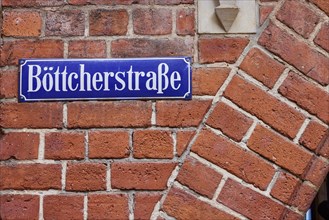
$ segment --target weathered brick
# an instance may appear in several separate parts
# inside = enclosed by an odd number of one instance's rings
[[[176,179],[182,184],[202,195],[212,199],[213,196],[223,176],[211,168],[199,162],[195,159],[191,157],[187,157],[182,167],[179,172],[179,174]]]
[[[260,25],[264,25],[263,24],[273,10],[274,8],[274,6],[270,5],[260,5],[259,8],[259,21]]]
[[[192,37],[195,33],[195,18],[194,13],[195,15],[195,10],[193,9],[187,9],[183,8],[185,9],[178,9],[176,12],[176,31],[177,35],[192,35]]]
[[[64,1],[65,0],[22,0],[18,1],[8,0],[2,0],[2,6],[15,7],[35,7],[52,6],[60,6],[65,4]]]
[[[184,101],[159,101],[156,105],[157,115],[156,121],[159,126],[180,127],[191,127],[189,126],[197,127],[201,122],[204,116],[211,105],[211,101],[205,100],[207,101],[201,100],[193,100],[188,102]]]
[[[198,68],[194,69],[192,76],[192,91],[193,95],[210,95],[214,96],[222,85],[228,76],[230,71],[230,69],[226,68],[206,68],[202,67],[204,68]]]
[[[84,23],[85,17],[84,12],[83,12],[79,10],[64,10],[60,11],[56,10],[57,11],[48,11],[46,15],[46,23],[45,32],[46,36],[80,36],[84,35],[84,31],[85,27]]]
[[[98,127],[145,127],[151,125],[151,120],[152,108],[150,102],[136,101],[130,101],[128,102],[99,102],[95,103],[77,102],[68,104],[68,126],[71,128],[77,128],[81,127],[85,128]],[[107,116],[105,117],[100,117],[100,115]]]
[[[242,140],[243,137],[246,133],[252,124],[254,122],[250,118],[241,113],[222,102],[221,102],[216,105],[216,106],[213,111],[210,115],[206,122],[206,123],[212,127],[220,130],[226,135],[234,140],[238,142]]]
[[[188,146],[188,145],[194,136],[195,135],[195,131],[178,131],[176,135],[176,147],[177,155],[180,156],[182,155]]]
[[[314,157],[314,158],[307,172],[304,177],[304,179],[309,181],[319,188],[321,188],[320,187],[327,175],[329,171],[329,163],[319,157]]]
[[[305,117],[300,113],[293,108],[282,102],[278,100],[264,91],[239,77],[235,76],[227,88],[224,93],[225,97],[226,97],[234,102],[239,106],[262,120],[271,126],[276,130],[285,135],[293,139],[304,121]]]
[[[233,216],[225,212],[214,207],[209,204],[199,200],[193,196],[187,193],[180,189],[173,187],[169,192],[163,205],[163,210],[171,216],[177,219],[228,219],[226,220],[233,219],[238,219]]]
[[[112,6],[119,5],[123,5],[140,4],[149,4],[151,0],[68,0],[68,3],[74,5],[89,5],[87,4],[94,5],[114,5]]]
[[[327,0],[307,0],[315,4],[316,5],[328,15],[329,15],[329,5]]]
[[[139,220],[146,219],[150,219],[155,205],[160,200],[161,196],[161,194],[157,193],[151,193],[145,192],[147,193],[135,193],[134,219]]]
[[[89,133],[89,158],[102,158],[106,159],[111,158],[125,158],[129,156],[129,136],[128,132],[124,131],[92,131],[90,132]]]
[[[284,65],[276,61],[268,56],[260,50],[256,48],[253,48],[247,55],[240,66],[240,68],[261,82],[265,85],[270,88],[273,88],[274,85],[282,73],[284,69]]]
[[[7,11],[3,12],[3,27],[2,32],[4,36],[24,37],[29,36],[39,36],[41,32],[42,20],[40,13],[31,11]]]
[[[323,24],[319,32],[314,40],[315,43],[320,46],[328,52],[329,52],[329,23],[324,23],[326,24]]]
[[[319,22],[320,18],[318,14],[317,14],[307,5],[306,4],[296,0],[287,0],[278,12],[276,16],[278,20],[279,20],[294,30],[299,34],[306,38],[310,37],[310,35],[313,31],[315,27]]]
[[[0,104],[0,126],[8,128],[55,128],[53,127],[60,128],[62,125],[62,104],[58,103],[11,103],[7,102],[9,103],[4,103]]]
[[[120,39],[112,41],[111,47],[112,51],[112,57],[118,58],[131,57],[152,57],[157,56],[155,57],[168,56],[193,56],[193,41],[190,39],[134,39]]]
[[[63,57],[63,42],[60,40],[17,40],[15,41],[7,41],[3,42],[3,46],[0,50],[0,66],[11,65],[18,65],[18,59],[23,58],[59,58]]]
[[[247,144],[249,148],[258,153],[282,167],[297,175],[302,175],[306,169],[309,163],[312,158],[312,154],[305,150],[301,147],[285,139],[281,136],[270,130],[260,125],[258,125],[255,129],[249,140]]]
[[[6,189],[29,190],[27,189],[36,190],[61,189],[61,165],[55,164],[13,164],[11,165],[0,165],[0,171],[2,179],[0,183],[0,189],[4,190]]]
[[[279,91],[282,95],[295,102],[300,106],[309,112],[315,115],[322,120],[327,123],[329,123],[329,110],[328,112],[329,104],[329,92],[317,87],[317,85],[309,82],[291,71],[288,76],[280,87]]]
[[[296,206],[300,211],[305,212],[309,209],[312,202],[317,193],[316,190],[306,183],[304,182],[297,191],[296,194],[293,199],[292,205]]]
[[[163,159],[167,158],[168,159],[173,158],[173,139],[170,131],[152,130],[138,130],[133,133],[133,150],[134,148],[133,156],[136,158],[154,158]]]
[[[269,198],[262,195],[255,191],[244,186],[240,183],[234,181],[230,179],[228,179],[225,184],[217,200],[232,209],[251,219],[279,219],[282,214],[284,210],[284,206],[274,201]]]
[[[44,201],[43,214],[45,219],[71,219],[82,220],[83,218],[83,207],[84,199],[83,195],[76,195],[64,194],[62,195],[45,195],[44,197]]]
[[[284,220],[303,220],[304,218],[304,216],[300,215],[300,214],[293,211],[289,209],[286,209],[286,210],[283,215],[282,218]]]
[[[17,69],[12,69],[10,70],[1,70],[0,73],[0,98],[12,98],[17,97],[18,91],[18,73]]]
[[[109,219],[107,218],[116,219],[129,219],[128,198],[126,194],[89,194],[88,197],[88,218],[91,219]]]
[[[97,9],[91,11],[89,17],[89,34],[93,36],[97,36],[108,35],[110,36],[115,35],[124,35],[127,33],[128,19],[128,15],[127,11],[122,9],[118,10]]]
[[[69,163],[67,167],[66,182],[66,190],[73,191],[93,191],[102,190],[106,189],[106,168],[107,170],[106,164],[96,163]]]
[[[10,159],[21,160],[26,160],[37,159],[38,157],[39,138],[39,134],[35,133],[27,132],[11,132],[4,134],[0,134],[0,160],[6,160]]]
[[[320,142],[319,147],[319,154],[327,158],[328,160],[329,156],[329,131],[327,131],[323,140]]]
[[[245,38],[201,38],[199,41],[199,57],[201,63],[209,63],[220,62],[235,63],[238,58],[241,54],[249,42],[249,40]]]
[[[329,73],[328,75],[329,58],[320,53],[309,46],[303,42],[296,39],[295,37],[271,23],[264,31],[259,40],[259,44],[263,46],[273,53],[294,66],[306,75],[317,81],[323,85],[329,85]]]
[[[0,195],[0,218],[3,219],[31,219],[35,220],[39,219],[39,196],[33,195]]]
[[[84,134],[80,132],[69,132],[71,133],[65,132],[53,132],[51,133],[47,133],[45,136],[45,150],[44,155],[45,159],[63,160],[76,159],[76,160],[83,159],[85,154],[84,143]]]
[[[105,41],[101,40],[78,40],[74,41],[70,41],[69,43],[68,50],[69,50],[68,57],[73,58],[105,58],[106,56],[106,45]]]
[[[306,128],[301,137],[299,141],[299,143],[311,150],[313,151],[317,150],[322,140],[324,140],[326,133],[329,130],[326,127],[314,121],[311,121]]]
[[[111,166],[111,180],[112,188],[116,189],[137,190],[161,190],[165,189],[168,179],[176,165],[175,163],[147,163],[125,162],[114,162]]]
[[[148,35],[163,35],[170,34],[172,31],[172,14],[171,9],[159,8],[161,9],[151,8],[137,8],[132,11],[133,24],[133,29],[135,34]]]
[[[278,199],[286,204],[291,205],[291,201],[294,194],[298,188],[301,184],[301,181],[292,175],[288,173],[284,172],[280,172],[280,173],[270,193],[273,197]]]
[[[171,5],[186,4],[193,4],[194,2],[194,0],[155,0],[155,3],[161,5]]]
[[[226,170],[235,175],[241,178],[245,181],[252,184],[261,189],[265,190],[272,178],[275,172],[273,166],[264,160],[245,150],[239,147],[232,142],[228,141],[225,137],[219,136],[208,130],[203,130],[199,135],[191,149],[193,152]]]

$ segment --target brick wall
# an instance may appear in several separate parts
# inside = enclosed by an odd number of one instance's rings
[[[256,35],[197,35],[196,30],[196,2],[191,0],[2,0],[2,20],[0,70],[0,92],[1,96],[0,115],[1,136],[0,143],[0,219],[132,219],[210,219],[301,219],[311,203],[329,168],[329,71],[329,18],[329,2],[325,0],[259,0],[260,26]],[[180,55],[193,56],[193,101],[118,101],[17,103],[18,58],[81,58],[173,56]]]

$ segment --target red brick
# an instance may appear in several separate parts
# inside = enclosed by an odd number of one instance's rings
[[[171,5],[186,4],[193,4],[194,2],[194,0],[155,0],[155,3],[161,5]]]
[[[304,3],[301,2],[296,0],[287,0],[278,12],[276,16],[278,20],[279,20],[294,30],[299,34],[306,38],[309,38],[315,27],[319,22],[320,18],[313,10],[311,10],[309,6]]]
[[[209,95],[214,96],[222,85],[228,76],[230,71],[230,69],[226,68],[206,68],[202,67],[204,68],[198,68],[194,69],[192,76],[192,88],[193,95]]]
[[[127,33],[128,19],[128,15],[127,11],[122,9],[118,10],[117,10],[96,9],[91,11],[89,17],[89,31],[90,35],[95,36],[110,35],[108,36],[117,35],[124,35]]]
[[[274,6],[270,5],[260,5],[259,8],[259,21],[260,25],[264,25],[263,24],[273,10],[274,8]]]
[[[2,179],[0,183],[0,189],[5,190],[5,189],[30,190],[36,190],[61,189],[61,165],[55,164],[11,164],[7,165],[0,165],[0,171]]]
[[[6,160],[10,159],[21,160],[26,160],[37,159],[38,157],[39,138],[39,134],[35,133],[26,132],[11,132],[4,134],[0,134],[0,160]]]
[[[91,131],[93,132],[89,132],[89,158],[99,158],[103,159],[114,158],[125,158],[129,156],[129,136],[128,132],[124,131]]]
[[[260,0],[260,2],[278,2],[280,0]]]
[[[329,131],[328,129],[324,138],[319,145],[319,154],[327,158],[328,160],[329,158]]]
[[[200,62],[203,63],[226,62],[229,63],[235,63],[249,42],[249,40],[244,38],[201,38],[199,41],[199,50]]]
[[[156,204],[160,199],[161,198],[161,194],[157,193],[136,193],[135,196],[134,216],[134,219],[138,220],[147,219],[151,219],[151,215]]]
[[[311,114],[315,115],[322,120],[327,123],[329,123],[329,113],[328,109],[329,105],[329,93],[322,89],[316,86],[317,85],[307,81],[291,71],[288,76],[280,87],[279,91],[282,95],[295,102],[304,109],[311,113]]]
[[[3,219],[13,219],[11,220],[18,219],[29,219],[38,220],[39,218],[39,196],[33,195],[0,195],[0,218]]]
[[[177,219],[228,219],[226,220],[233,219],[238,219],[233,216],[225,212],[214,207],[209,204],[199,200],[193,196],[187,193],[180,189],[176,188],[172,188],[169,192],[163,205],[163,210],[171,216]]]
[[[281,136],[266,128],[260,125],[258,125],[255,129],[249,140],[247,144],[249,148],[282,167],[297,175],[301,175],[306,169],[313,155],[301,147],[285,139]]]
[[[166,188],[168,179],[176,165],[175,163],[147,163],[125,162],[114,162],[111,167],[111,180],[112,188],[116,189],[137,190],[162,190]]]
[[[135,131],[133,135],[133,150],[134,148],[133,156],[136,158],[152,158],[163,159],[167,158],[168,159],[173,158],[173,139],[170,131],[152,130],[138,130],[140,131]]]
[[[301,215],[291,210],[287,209],[286,210],[283,216],[282,217],[283,220],[304,220],[304,216]]]
[[[264,53],[260,50],[256,48],[253,48],[247,55],[240,66],[241,69],[249,74],[265,85],[270,88],[273,88],[274,85],[282,73],[285,67],[280,63],[271,58]]]
[[[284,206],[274,201],[267,197],[256,192],[251,189],[246,187],[241,184],[230,179],[226,181],[226,182],[217,200],[232,209],[251,219],[279,219],[282,214],[284,210]]]
[[[196,192],[211,199],[213,196],[223,176],[211,168],[199,162],[195,158],[187,157],[182,167],[179,172],[177,179],[180,183],[186,186]]]
[[[68,126],[71,128],[76,128],[83,127],[81,128],[104,127],[145,127],[151,125],[151,120],[152,108],[150,102],[138,101],[128,101],[126,102],[99,102],[95,103],[77,102],[68,104]]]
[[[180,156],[182,155],[188,146],[188,145],[194,136],[195,135],[195,131],[178,131],[176,137],[176,147],[177,155]]]
[[[60,10],[56,11],[48,11],[46,15],[46,21],[45,32],[46,36],[80,36],[84,35],[85,24],[85,17],[84,12],[83,12],[79,10],[66,10],[58,11]]]
[[[98,163],[69,163],[67,167],[66,182],[66,190],[73,191],[93,191],[102,190],[106,189],[106,172],[107,168],[106,164]]]
[[[271,24],[267,27],[259,39],[259,44],[263,46],[273,53],[294,66],[306,75],[317,81],[323,85],[329,85],[329,73],[328,75],[329,58],[320,53],[313,49],[303,42],[296,39],[295,37],[283,30],[282,30],[273,24]]]
[[[74,5],[89,5],[87,4],[94,5],[114,5],[112,6],[119,5],[123,5],[140,4],[149,4],[151,0],[68,0],[68,3]]]
[[[3,46],[0,50],[0,66],[11,65],[18,65],[18,59],[23,58],[59,58],[63,57],[63,42],[60,40],[17,40],[15,41],[9,41],[3,42]]]
[[[13,98],[17,97],[18,91],[18,73],[17,69],[12,69],[10,70],[4,70],[0,71],[0,98]]]
[[[192,35],[192,37],[195,33],[195,18],[194,13],[195,15],[195,10],[193,9],[178,9],[176,12],[176,31],[177,35]]]
[[[74,41],[70,41],[69,43],[68,50],[69,50],[68,57],[73,58],[105,58],[106,56],[106,45],[105,41],[101,40],[78,40]]]
[[[319,32],[314,40],[315,43],[320,46],[328,52],[329,52],[329,23],[325,23],[321,28]]]
[[[84,139],[84,134],[80,132],[65,133],[63,132],[55,132],[51,133],[47,133],[45,136],[45,159],[64,160],[74,159],[76,160],[83,159],[85,154]]]
[[[14,7],[34,7],[51,6],[60,6],[65,4],[63,0],[26,0],[15,1],[11,0],[2,0],[2,6],[7,7],[5,6]]]
[[[55,128],[53,127],[60,128],[62,125],[62,103],[11,103],[7,102],[9,103],[4,103],[0,104],[0,126],[8,128]]]
[[[203,130],[199,135],[194,144],[192,148],[193,152],[215,164],[233,174],[241,178],[248,183],[250,183],[261,189],[265,190],[270,182],[275,172],[273,166],[250,152],[244,150],[233,143],[229,141],[225,138],[217,135],[212,132],[207,130]]]
[[[265,122],[281,133],[291,138],[294,138],[301,126],[304,121],[305,117],[300,113],[293,108],[282,102],[278,100],[264,91],[239,77],[234,77],[233,79],[225,91],[224,95],[239,106],[257,117]]]
[[[311,2],[315,4],[316,5],[328,15],[329,15],[329,5],[327,0],[308,0]]]
[[[126,194],[89,194],[88,197],[88,218],[91,219],[108,219],[109,217],[112,219],[128,219],[129,217],[128,202],[128,198]]]
[[[112,53],[112,57],[118,58],[131,57],[152,57],[157,56],[155,57],[170,56],[187,56],[185,55],[193,56],[193,41],[189,39],[139,39],[133,38],[135,39],[120,39],[112,41],[111,47]]]
[[[162,8],[161,9],[149,8],[138,8],[133,10],[132,14],[133,22],[133,29],[135,34],[148,35],[163,35],[170,34],[172,31],[172,13],[170,9],[166,9]]]
[[[208,110],[212,102],[207,100],[206,101],[202,100],[193,100],[188,102],[184,101],[160,101],[156,103],[157,116],[156,121],[159,126],[180,127],[197,127],[201,122],[204,116]]]
[[[83,207],[84,199],[83,195],[73,195],[68,194],[64,195],[46,195],[44,198],[44,207],[43,214],[45,219],[74,219],[78,220],[79,219],[83,220]]]
[[[314,151],[318,149],[320,144],[322,140],[324,140],[326,133],[329,130],[326,127],[314,121],[311,121],[306,128],[301,137],[299,141],[299,143],[311,150]]]
[[[329,171],[329,166],[328,162],[325,161],[318,157],[315,157],[311,164],[308,171],[304,177],[304,179],[305,179],[313,183],[316,187],[320,188]]]
[[[287,204],[291,205],[291,201],[292,197],[300,185],[301,181],[292,175],[288,173],[284,172],[280,172],[280,173],[272,189],[270,194],[275,198]]]
[[[243,137],[246,133],[252,124],[254,122],[250,118],[241,113],[222,102],[221,102],[216,105],[216,106],[213,111],[208,118],[206,123],[212,127],[220,130],[226,135],[234,140],[238,142],[242,140]]]
[[[293,205],[297,207],[300,211],[305,212],[309,209],[311,204],[313,200],[316,195],[317,191],[313,188],[305,183],[303,183],[297,191],[297,193],[294,198],[292,204]]]
[[[3,14],[3,27],[2,32],[4,36],[15,36],[19,37],[30,36],[39,36],[41,32],[42,20],[40,13],[31,11],[5,11]]]

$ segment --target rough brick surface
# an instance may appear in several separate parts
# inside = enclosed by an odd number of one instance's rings
[[[106,168],[107,170],[106,164],[96,163],[69,163],[67,166],[66,187],[66,190],[73,191],[93,191],[102,190],[106,189]]]
[[[315,157],[304,178],[309,181],[313,183],[315,186],[320,187],[329,171],[329,166],[328,162],[325,161],[318,157]]]
[[[157,116],[156,121],[159,126],[180,127],[191,127],[189,126],[197,127],[200,123],[207,111],[210,106],[211,101],[193,100],[188,102],[184,101],[160,101],[156,103]]]
[[[61,189],[61,165],[55,164],[15,164],[13,165],[0,165],[0,171],[2,179],[0,183],[0,189],[10,189],[25,190],[27,189],[36,190]]]
[[[155,0],[155,3],[161,5],[171,5],[186,4],[193,4],[194,2],[194,0]]]
[[[201,38],[199,41],[199,50],[200,62],[203,63],[225,62],[230,63],[235,63],[237,59],[241,54],[242,52],[249,42],[249,40],[244,38]]]
[[[329,158],[329,132],[327,129],[327,131],[324,138],[321,141],[319,145],[319,154],[327,158]]]
[[[195,158],[188,157],[185,161],[178,175],[177,180],[182,184],[186,186],[200,194],[209,198],[211,200],[223,176],[211,168],[199,162]]]
[[[39,219],[39,197],[35,195],[0,195],[0,218],[3,219],[28,219],[35,220]]]
[[[3,27],[2,32],[4,36],[15,36],[19,37],[32,36],[39,36],[41,32],[42,20],[40,13],[36,12],[30,12],[10,11],[5,11],[3,14]]]
[[[6,160],[10,159],[21,160],[37,159],[38,157],[39,138],[39,134],[35,133],[25,132],[27,133],[19,132],[12,132],[4,134],[0,134],[0,160]]]
[[[0,73],[0,98],[12,98],[17,97],[18,91],[18,72],[16,69],[12,69],[10,70],[1,70]]]
[[[261,82],[265,85],[270,88],[273,88],[274,85],[282,73],[284,69],[284,65],[276,61],[257,48],[253,48],[247,55],[240,66],[240,68]]]
[[[11,128],[54,128],[58,128],[62,126],[62,104],[58,103],[0,103],[0,126]]]
[[[288,33],[271,23],[263,33],[259,39],[259,43],[273,53],[277,55],[286,61],[294,66],[306,75],[317,81],[323,85],[329,85],[329,76],[327,66],[329,66],[329,58],[311,48],[306,44],[302,41],[298,40]]]
[[[210,205],[204,202],[197,199],[193,196],[177,188],[172,188],[169,193],[165,202],[163,206],[163,210],[171,216],[177,219],[228,219],[226,220],[233,219],[237,219],[229,214]]]
[[[259,8],[259,21],[260,25],[262,25],[268,17],[273,10],[274,8],[274,6],[270,5],[260,5]]]
[[[161,196],[159,193],[136,193],[135,196],[134,216],[134,219],[139,220],[146,219],[150,219],[152,213],[155,205],[160,200]]]
[[[119,5],[123,5],[140,4],[148,4],[153,0],[68,0],[68,3],[74,5],[114,5],[112,6]]]
[[[188,145],[194,136],[195,132],[193,131],[178,131],[176,135],[176,147],[177,155],[180,156],[182,155],[188,146]]]
[[[315,4],[316,5],[328,15],[329,15],[329,6],[327,0],[308,0],[311,2]]]
[[[179,35],[194,35],[195,33],[195,15],[194,17],[195,10],[193,9],[178,9],[176,13],[176,33]]]
[[[141,190],[143,189],[148,190],[162,190],[166,188],[167,181],[173,170],[176,165],[175,163],[144,163],[128,162],[130,163],[124,162],[116,162],[111,165],[111,180],[112,188],[117,189],[125,189],[134,190],[132,189]],[[126,180],[129,179],[129,181]]]
[[[155,158],[161,159],[169,158],[167,159],[173,158],[173,139],[171,135],[171,132],[167,131],[153,130],[141,130],[139,131],[135,131],[133,135],[133,150],[134,148],[133,156],[136,158]]]
[[[250,118],[241,113],[225,104],[223,102],[219,102],[216,106],[206,122],[206,123],[212,127],[220,130],[226,135],[234,140],[238,142],[242,140],[243,137],[246,133],[252,124],[253,122]]]
[[[297,207],[300,211],[305,212],[308,210],[313,200],[316,195],[316,190],[306,183],[303,183],[297,191],[296,195],[294,197],[292,204]]]
[[[249,140],[247,144],[249,148],[256,152],[260,154],[271,161],[287,169],[291,172],[297,175],[301,175],[307,167],[312,157],[312,155],[301,147],[285,139],[279,135],[265,127],[258,125],[255,129]]]
[[[105,41],[101,40],[79,40],[75,41],[71,41],[69,42],[68,51],[69,49],[68,57],[73,58],[105,58],[106,56],[106,45]]]
[[[59,6],[64,5],[64,0],[23,0],[17,1],[7,0],[3,0],[2,2],[2,6],[20,7],[33,7],[50,6]]]
[[[128,132],[122,131],[91,131],[93,132],[89,132],[89,155],[88,153],[89,158],[105,158],[103,159],[112,158],[124,158],[129,156],[129,136]]]
[[[306,128],[301,137],[299,141],[299,143],[313,151],[314,151],[318,148],[322,141],[323,139],[324,141],[326,133],[328,130],[328,128],[314,121],[311,121]]]
[[[314,40],[315,43],[320,46],[328,52],[329,52],[329,23],[325,23],[321,28],[319,32]]]
[[[241,178],[245,181],[254,185],[262,189],[266,189],[272,178],[275,172],[273,166],[251,153],[246,151],[227,140],[223,137],[219,136],[208,130],[205,130],[200,133],[191,150],[195,153],[204,158],[226,170]]]

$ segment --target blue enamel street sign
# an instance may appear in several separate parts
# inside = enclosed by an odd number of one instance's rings
[[[145,58],[123,59],[20,59],[19,102],[40,101],[49,101],[54,100],[58,101],[73,100],[125,99],[191,99],[191,57],[170,57],[166,58]]]

